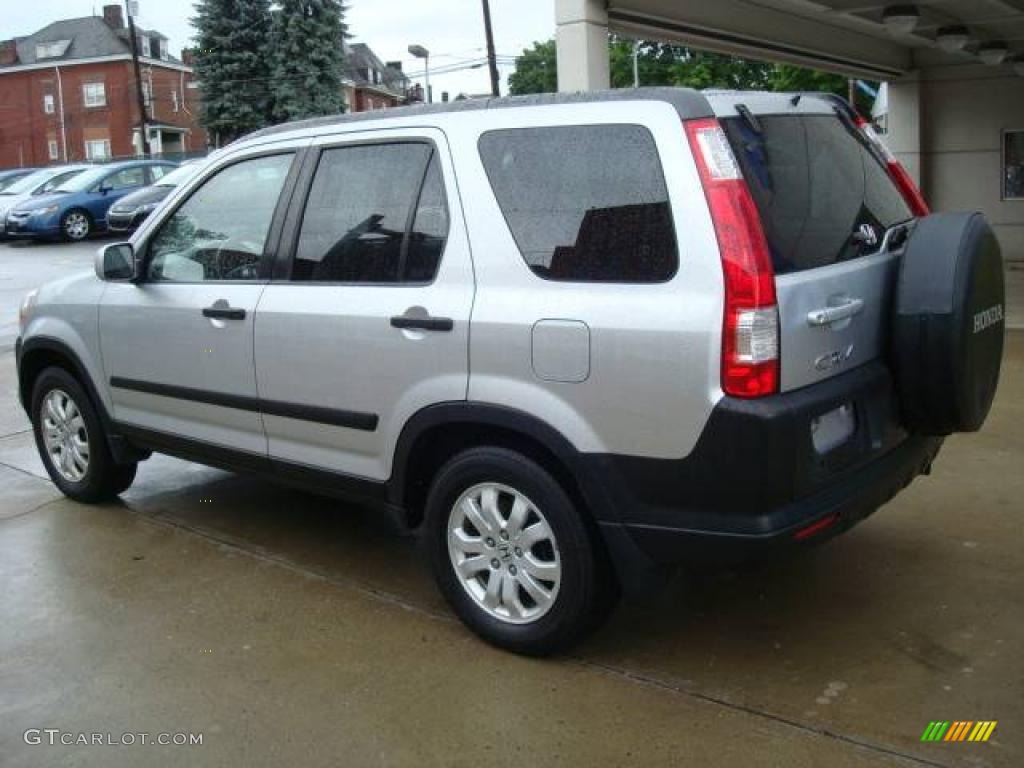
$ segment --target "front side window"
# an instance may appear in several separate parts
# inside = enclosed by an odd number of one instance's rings
[[[83,85],[83,102],[86,107],[98,107],[105,106],[106,102],[105,93],[105,85],[101,82],[96,83],[87,83]]]
[[[395,143],[334,148],[324,151],[310,191],[291,277],[297,281],[360,283],[431,282],[437,272],[448,231],[448,214],[442,176],[436,151],[428,143]]]
[[[667,281],[677,272],[678,253],[666,186],[653,136],[646,128],[636,125],[594,125],[501,130],[484,133],[479,142],[479,152],[496,198],[522,256],[534,274],[551,281],[650,283]]]
[[[1003,200],[1024,200],[1024,130],[1005,130],[1003,142]]]
[[[260,279],[259,267],[272,220],[293,159],[292,153],[245,160],[227,167],[202,183],[161,227],[150,243],[147,277],[152,281],[197,282],[226,280],[247,281]]]

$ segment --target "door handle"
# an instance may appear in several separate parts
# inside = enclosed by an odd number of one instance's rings
[[[419,317],[403,315],[399,316],[393,316],[390,320],[391,327],[402,329],[411,329],[444,332],[449,332],[453,330],[454,324],[452,318],[440,317]]]
[[[228,306],[221,306],[216,305],[202,309],[202,313],[204,317],[215,319],[236,320],[243,320],[246,316],[246,310],[241,308],[232,308]]]
[[[864,306],[864,300],[854,297],[838,305],[810,311],[807,316],[807,323],[812,326],[821,326],[831,324],[854,316],[862,311]]]

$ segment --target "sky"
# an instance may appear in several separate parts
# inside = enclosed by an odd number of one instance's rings
[[[484,28],[480,0],[346,0],[349,7],[347,18],[353,42],[367,43],[383,61],[401,60],[406,72],[412,75],[423,72],[422,61],[412,58],[406,49],[411,44],[420,44],[431,52],[430,67],[435,69],[481,58],[485,55]],[[554,33],[554,0],[490,0],[496,52],[499,57],[515,57],[534,42],[551,38]],[[26,2],[4,0],[0,23],[0,39],[27,35],[56,20],[103,13],[104,0],[33,0]],[[193,14],[193,0],[139,0],[140,8],[137,21],[141,26],[158,30],[170,38],[170,49],[176,57],[194,34],[188,20]],[[487,66],[445,74],[432,73],[431,78],[435,100],[440,100],[441,91],[449,91],[452,97],[460,93],[484,93],[490,91]],[[506,79],[513,67],[501,66],[502,94],[507,93]]]

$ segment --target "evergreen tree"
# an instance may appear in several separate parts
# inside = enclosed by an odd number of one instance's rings
[[[271,76],[270,47],[271,17],[269,0],[198,0],[195,5],[196,14],[191,21],[196,30],[195,71],[201,87],[202,107],[202,122],[211,137],[223,145],[240,136],[267,125],[270,119],[270,82]]]
[[[343,112],[344,108],[342,81],[345,71],[344,41],[348,33],[344,20],[345,5],[339,0],[279,0],[274,16],[272,37],[274,77],[272,89],[274,118],[280,122]]]

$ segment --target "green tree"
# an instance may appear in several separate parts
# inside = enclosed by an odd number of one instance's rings
[[[191,21],[196,30],[195,72],[201,84],[202,123],[210,135],[222,144],[267,124],[270,118],[269,87],[271,68],[267,53],[269,49],[271,18],[269,0],[198,0],[195,5],[196,14]]]
[[[516,70],[509,76],[508,83],[510,95],[518,95],[553,92],[557,91],[556,45],[554,39],[542,42],[535,42],[532,48],[524,50],[521,56],[516,59]]]
[[[638,60],[639,81],[642,86],[681,86],[702,89],[714,88],[748,90],[827,92],[847,96],[848,81],[842,76],[794,66],[753,60],[686,47],[640,40]],[[549,92],[557,90],[555,40],[536,43],[516,60],[516,69],[509,79],[510,92],[514,94]],[[633,67],[634,41],[613,36],[609,37],[610,82],[613,88],[631,87],[634,82]],[[871,107],[865,94],[858,95],[860,109]]]
[[[279,0],[279,8],[275,11],[272,35],[273,64],[274,76],[272,90],[274,118],[282,122],[316,116],[334,114],[344,111],[342,84],[345,68],[343,41],[348,34],[344,20],[345,5],[338,0]]]

